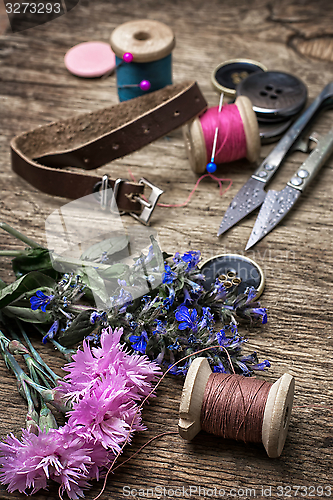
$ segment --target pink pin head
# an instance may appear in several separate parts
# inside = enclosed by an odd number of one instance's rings
[[[150,89],[151,85],[151,83],[147,80],[142,80],[139,85],[142,91],[148,91]]]
[[[133,57],[132,53],[128,52],[124,53],[123,57],[123,61],[126,63],[131,63],[133,61]]]

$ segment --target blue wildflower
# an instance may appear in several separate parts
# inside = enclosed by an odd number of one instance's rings
[[[171,351],[180,351],[182,350],[182,346],[179,344],[178,339],[177,337],[174,343],[174,344],[169,345],[168,348]]]
[[[255,352],[251,354],[240,358],[240,362],[245,363],[246,363],[248,367],[252,370],[264,371],[266,367],[267,368],[271,366],[269,361],[267,360],[262,361],[264,362],[258,363],[258,360],[257,353]]]
[[[224,300],[226,297],[228,292],[223,283],[218,279],[216,279],[212,292],[210,293],[210,297],[211,296],[215,295],[214,299],[217,300]]]
[[[170,284],[177,278],[177,274],[170,269],[172,268],[168,265],[165,265],[165,271],[162,275],[162,280],[163,284]]]
[[[248,364],[253,364],[257,363],[258,359],[257,356],[257,354],[258,353],[254,352],[251,354],[246,356],[242,356],[240,359],[240,361]]]
[[[250,287],[247,291],[248,295],[247,296],[246,304],[252,303],[255,299],[257,295],[258,292],[257,291],[254,287]]]
[[[153,330],[153,334],[159,334],[163,335],[166,334],[166,326],[167,322],[165,321],[160,320],[156,320],[153,322],[157,325],[156,326],[155,330]]]
[[[97,321],[101,321],[104,322],[107,320],[107,316],[106,312],[99,313],[95,311],[90,315],[90,322],[93,326]]]
[[[188,338],[188,344],[195,344],[201,342],[193,335],[195,334],[190,334],[190,336]]]
[[[214,317],[212,313],[210,311],[210,307],[203,307],[202,309],[202,313],[203,313],[198,326],[199,326],[199,330],[200,329],[210,328],[214,323]]]
[[[189,362],[187,361],[184,365],[180,366],[177,366],[177,365],[170,369],[169,373],[173,374],[174,375],[186,375],[187,372],[189,367]],[[169,364],[168,368],[173,365],[171,364]]]
[[[181,260],[180,253],[178,252],[177,251],[174,255],[173,259],[174,263],[178,264]]]
[[[238,329],[236,324],[230,324],[229,326],[228,324],[228,329],[230,329],[230,331],[231,331],[233,335],[237,335],[238,333]]]
[[[236,360],[236,363],[237,365],[240,369],[242,373],[242,375],[246,376],[250,376],[251,375],[251,371],[246,365],[246,364],[238,360]]]
[[[44,312],[46,312],[46,308],[49,303],[53,300],[54,296],[55,295],[45,295],[42,291],[39,290],[36,292],[36,296],[32,296],[30,299],[31,309],[36,311],[39,307]]]
[[[188,328],[194,332],[195,333],[197,332],[198,326],[197,313],[196,309],[193,309],[191,313],[187,307],[182,305],[179,308],[176,312],[175,315],[176,320],[181,322],[178,327],[180,330],[184,330]]]
[[[169,297],[165,298],[163,302],[164,307],[168,310],[173,303],[175,298],[175,291],[173,287],[168,287],[169,293]]]
[[[202,291],[203,289],[203,287],[197,283],[191,280],[187,279],[185,279],[185,282],[191,286],[191,289],[194,293],[198,293]]]
[[[122,306],[119,310],[120,313],[124,313],[126,312],[126,308],[131,304],[133,300],[133,296],[130,292],[126,291],[122,288],[118,296],[114,296],[110,298],[111,306],[112,307]]]
[[[255,319],[259,319],[261,315],[262,319],[262,324],[266,324],[267,322],[267,313],[266,308],[252,308],[250,311],[250,313],[252,313]]]
[[[229,347],[230,349],[239,350],[241,346],[245,341],[247,340],[242,337],[237,334],[236,334],[232,337],[227,337],[225,331],[225,329],[222,329],[218,332],[216,332],[216,338],[218,342],[221,347]]]
[[[268,360],[264,360],[264,361],[260,363],[255,363],[257,364],[253,365],[250,366],[252,370],[264,371],[265,369],[271,366],[270,362]]]
[[[186,287],[183,288],[184,296],[184,300],[182,304],[180,305],[189,306],[193,301],[193,299],[192,299],[190,294]]]
[[[188,263],[187,270],[190,270],[196,267],[200,260],[201,256],[200,251],[189,251],[181,256],[182,261],[186,263]]]
[[[225,334],[225,330],[223,329],[222,329],[218,332],[216,332],[216,337],[218,342],[220,346],[224,346],[227,345],[230,339],[227,338]]]
[[[45,336],[43,337],[42,342],[44,344],[46,344],[48,339],[53,339],[56,334],[58,331],[59,325],[59,321],[57,320],[55,320],[51,327]]]
[[[148,337],[147,332],[143,330],[140,335],[130,335],[129,340],[132,344],[133,349],[138,352],[142,353],[140,354],[145,354],[148,341]]]
[[[213,368],[213,373],[229,373],[225,368],[222,362],[219,362],[218,365],[214,365]]]

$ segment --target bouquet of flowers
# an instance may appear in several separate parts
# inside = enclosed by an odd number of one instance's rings
[[[0,253],[13,256],[12,265],[18,279],[10,285],[0,282],[0,351],[8,367],[17,378],[19,392],[27,402],[28,410],[25,429],[20,440],[11,434],[0,445],[1,466],[0,480],[11,492],[16,490],[31,494],[46,486],[49,479],[56,481],[72,500],[82,497],[91,479],[100,477],[135,431],[143,429],[140,403],[151,393],[153,384],[166,368],[174,375],[185,375],[195,356],[206,356],[214,372],[239,373],[248,376],[269,366],[269,361],[258,362],[256,352],[246,356],[241,350],[246,340],[238,331],[240,321],[267,323],[267,313],[256,300],[257,291],[251,288],[240,294],[236,285],[228,290],[218,279],[208,291],[203,286],[205,278],[199,269],[200,252],[192,251],[162,258],[157,243],[153,238],[147,255],[141,254],[131,267],[115,263],[107,252],[101,256],[103,275],[99,275],[93,266],[68,273],[53,270],[50,252],[3,223],[2,227],[23,241],[31,247],[21,251]],[[41,341],[53,344],[69,362],[63,369],[69,373],[60,379],[43,360],[33,346],[27,333],[33,330],[41,334]],[[64,426],[58,427],[49,406],[65,413],[67,420]],[[106,283],[109,279],[116,283],[115,293],[108,297]],[[97,308],[94,299],[103,296],[105,307]],[[16,357],[21,355],[28,369],[23,371]],[[154,287],[162,266],[162,280]]]

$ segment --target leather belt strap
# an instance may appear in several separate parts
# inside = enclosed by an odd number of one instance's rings
[[[92,193],[97,183],[102,181],[101,177],[62,169],[66,167],[75,167],[86,170],[95,169],[115,159],[133,152],[174,130],[205,110],[207,104],[195,82],[187,82],[180,84],[172,85],[151,93],[114,106],[49,124],[19,135],[12,140],[11,145],[13,170],[36,188],[46,193],[72,199],[77,199]],[[117,186],[117,203],[119,210],[129,212],[140,212],[143,206],[134,198],[143,193],[144,184],[125,181]],[[109,180],[109,187],[114,187],[115,180]]]

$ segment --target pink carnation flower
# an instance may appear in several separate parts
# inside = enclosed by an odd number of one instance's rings
[[[74,500],[84,496],[83,489],[89,487],[88,479],[99,477],[99,467],[106,467],[109,462],[109,455],[99,442],[95,442],[91,437],[82,437],[77,435],[74,428],[67,424],[58,430],[52,429],[47,433],[39,432],[38,436],[23,429],[21,441],[11,434],[0,445],[0,454],[2,468],[0,474],[0,480],[2,484],[7,484],[8,491],[12,493],[17,490],[21,493],[27,493],[27,489],[31,490],[32,495],[42,488],[46,488],[48,478],[62,484],[62,490],[66,490],[69,497]]]
[[[95,384],[89,394],[73,405],[73,409],[69,414],[69,423],[73,426],[79,426],[78,434],[83,437],[92,436],[96,442],[100,442],[105,448],[110,448],[115,454],[120,450],[120,446],[127,438],[137,407],[129,397],[129,389],[126,388],[122,376],[108,373],[107,375],[96,380]],[[141,423],[140,411],[138,412],[132,426],[132,431],[139,430],[145,430]]]
[[[101,334],[101,347],[91,349],[88,343],[84,341],[83,350],[79,350],[73,357],[74,361],[64,367],[69,373],[57,390],[73,401],[73,409],[67,413],[69,423],[57,430],[51,429],[47,434],[40,431],[38,436],[23,430],[21,441],[11,434],[0,446],[1,465],[0,480],[3,484],[7,484],[10,492],[17,490],[22,493],[34,493],[47,486],[47,480],[51,479],[61,484],[61,489],[66,491],[70,499],[76,500],[84,495],[83,490],[89,486],[88,479],[99,478],[100,468],[108,465],[110,457],[121,450],[121,446],[134,431],[145,429],[141,422],[141,414],[135,401],[144,398],[151,390],[151,384],[161,372],[159,366],[144,356],[130,354],[119,342],[123,329],[113,331],[110,327]]]
[[[101,348],[91,348],[85,340],[83,343],[83,350],[79,350],[73,357],[74,361],[64,366],[64,369],[70,373],[65,376],[66,382],[61,382],[60,390],[69,398],[76,401],[90,393],[97,377],[104,376],[108,373],[116,373],[123,376],[125,385],[129,390],[128,396],[132,399],[138,400],[147,396],[151,390],[151,385],[161,373],[160,367],[155,363],[150,361],[148,357],[127,352],[125,346],[120,344],[120,339],[123,332],[122,328],[113,330],[109,327],[103,330],[101,337]]]

